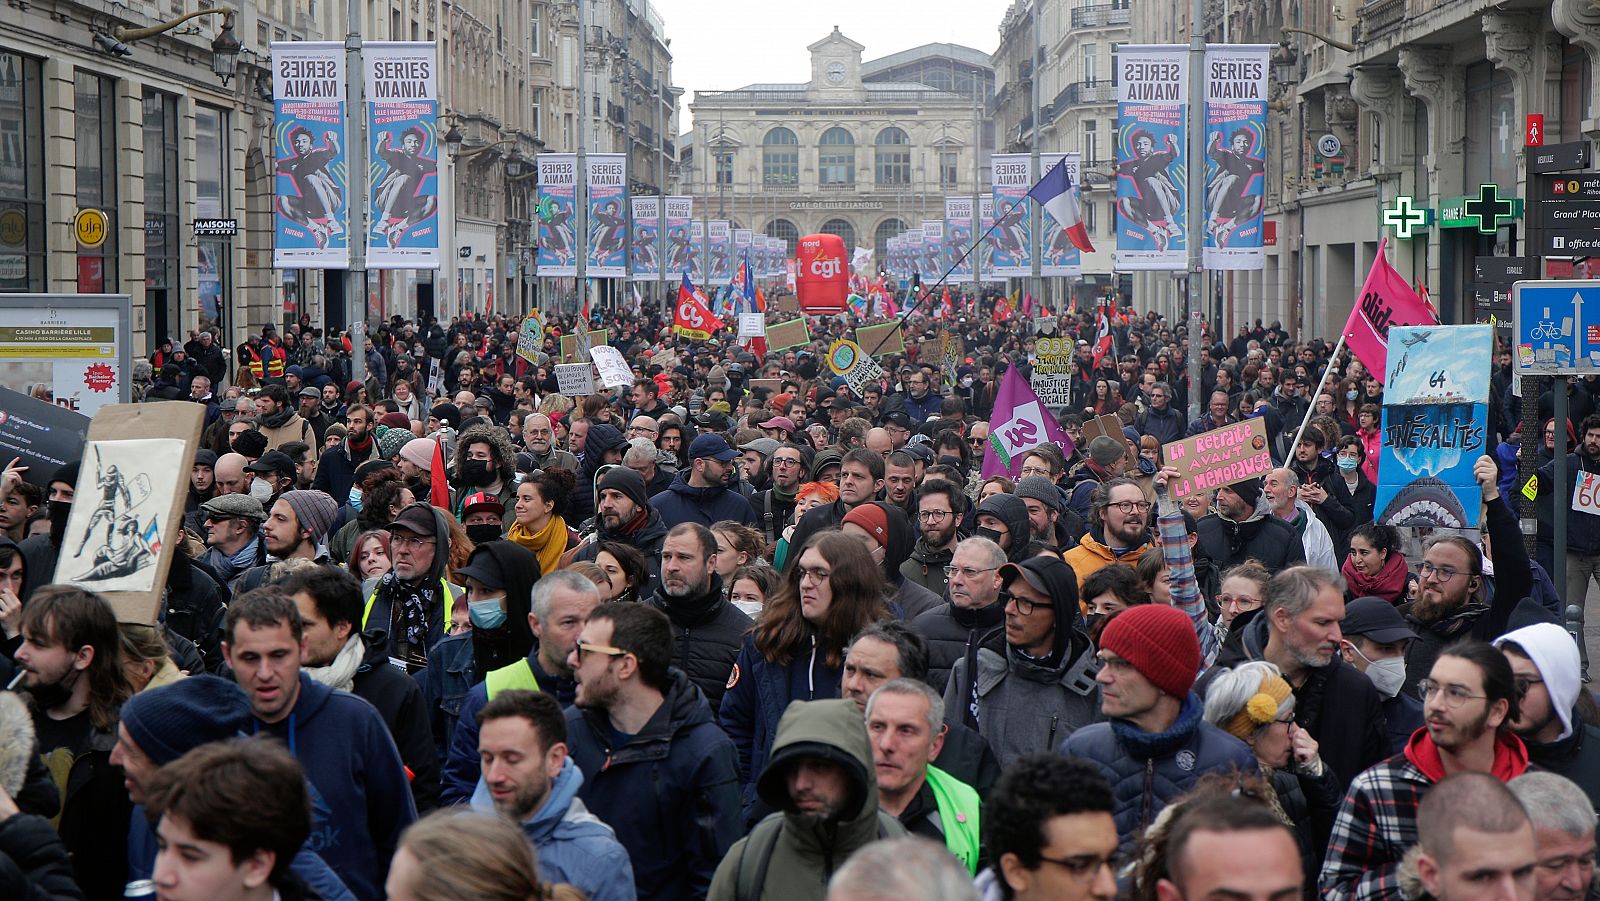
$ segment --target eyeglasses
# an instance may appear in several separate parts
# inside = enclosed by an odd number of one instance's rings
[[[1082,855],[1065,858],[1055,858],[1040,856],[1041,862],[1057,865],[1065,869],[1071,878],[1081,882],[1097,876],[1102,868],[1110,868],[1114,875],[1119,867],[1120,858],[1114,854],[1110,856]]]
[[[976,579],[980,575],[984,573],[996,571],[998,567],[979,568],[969,567],[960,567],[948,565],[942,567],[947,578],[958,574],[968,580]]]
[[[575,655],[577,662],[581,664],[585,655],[589,653],[596,653],[611,657],[619,657],[631,653],[625,650],[609,646],[591,644],[580,641],[575,644]]]
[[[391,532],[391,545],[396,548],[404,548],[412,550],[417,550],[433,544],[435,539],[406,534]]]
[[[630,434],[649,435],[654,435],[658,434],[658,429],[654,429],[640,426],[631,426],[629,430]]]
[[[1417,686],[1418,693],[1422,700],[1426,702],[1439,692],[1443,691],[1443,702],[1445,707],[1452,710],[1460,708],[1471,699],[1488,700],[1486,695],[1475,695],[1458,686],[1442,686],[1430,679],[1423,679]]]
[[[1031,467],[1023,467],[1020,474],[1024,477],[1038,476],[1046,478],[1050,478],[1050,472],[1047,468]]]
[[[1527,677],[1516,677],[1514,680],[1514,685],[1520,697],[1526,695],[1533,685],[1544,684],[1545,680],[1541,678]]]
[[[798,467],[802,465],[801,460],[788,458],[775,458],[771,461],[774,468],[781,468]]]
[[[1153,505],[1149,502],[1143,501],[1136,502],[1132,501],[1122,501],[1120,502],[1108,502],[1106,506],[1111,508],[1115,508],[1124,514],[1132,514],[1136,512],[1142,514],[1147,513]]]
[[[1018,613],[1024,616],[1030,616],[1039,605],[1032,600],[1011,592],[1002,590],[998,596],[1003,606],[1014,603]]]
[[[803,581],[808,578],[814,582],[819,584],[827,581],[831,574],[830,570],[823,568],[815,568],[797,567],[796,571],[797,573],[798,581]]]
[[[1441,583],[1447,583],[1462,573],[1452,566],[1437,566],[1424,560],[1419,566],[1419,573],[1422,578],[1426,579],[1430,577]]]
[[[918,511],[917,517],[920,522],[933,523],[940,522],[953,515],[951,511],[937,510]],[[950,567],[946,567],[947,572]]]
[[[1261,607],[1262,599],[1252,597],[1226,594],[1219,594],[1217,598],[1219,607],[1225,608],[1231,605],[1235,605],[1241,610],[1251,610]]]

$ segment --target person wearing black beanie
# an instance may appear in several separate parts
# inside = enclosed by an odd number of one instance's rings
[[[1304,543],[1292,525],[1273,515],[1267,507],[1258,503],[1263,493],[1259,479],[1249,479],[1217,488],[1216,512],[1203,517],[1196,524],[1195,558],[1209,560],[1212,567],[1219,573],[1252,558],[1258,561],[1273,573],[1305,561]]]
[[[601,551],[604,542],[616,542],[636,548],[646,561],[650,578],[639,594],[648,598],[654,591],[659,572],[661,548],[668,530],[659,513],[650,506],[643,476],[623,466],[615,466],[601,476],[596,485],[595,535],[588,539],[575,556],[575,560],[594,560]]]

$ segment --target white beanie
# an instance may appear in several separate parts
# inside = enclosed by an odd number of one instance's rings
[[[1494,647],[1501,648],[1507,643],[1513,643],[1520,647],[1538,670],[1551,699],[1552,706],[1563,727],[1558,740],[1565,739],[1573,733],[1572,714],[1581,686],[1581,666],[1579,650],[1571,635],[1562,627],[1553,623],[1539,623],[1513,630],[1493,641]]]
[[[420,469],[425,471],[430,469],[437,441],[433,438],[412,438],[403,445],[399,453],[400,457]]]

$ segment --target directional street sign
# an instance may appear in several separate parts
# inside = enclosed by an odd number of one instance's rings
[[[1414,207],[1413,197],[1402,195],[1396,197],[1392,207],[1382,208],[1381,219],[1383,225],[1393,228],[1395,237],[1401,239],[1410,239],[1416,231],[1427,226],[1431,219],[1431,209]]]
[[[1536,173],[1558,172],[1584,169],[1590,165],[1590,143],[1586,139],[1581,141],[1543,146],[1529,150],[1529,170]]]
[[[1509,220],[1514,218],[1514,207],[1511,202],[1498,196],[1498,186],[1493,184],[1480,185],[1480,192],[1477,199],[1467,201],[1464,205],[1465,217],[1477,220],[1477,228],[1480,233],[1491,234],[1496,232],[1502,219]]]
[[[1513,308],[1515,348],[1514,358],[1518,373],[1526,375],[1567,375],[1600,373],[1600,322],[1591,325],[1585,322],[1584,308],[1589,308],[1589,318],[1600,320],[1600,280],[1542,280],[1517,282],[1513,287]]]
[[[1542,255],[1582,257],[1600,256],[1600,231],[1587,229],[1577,230],[1556,230],[1544,229],[1538,252]]]

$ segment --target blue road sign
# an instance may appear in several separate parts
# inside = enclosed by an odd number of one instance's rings
[[[1515,365],[1520,373],[1533,375],[1580,374],[1600,373],[1600,280],[1541,280],[1516,282],[1513,286],[1512,301],[1515,338]]]

